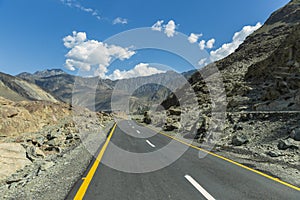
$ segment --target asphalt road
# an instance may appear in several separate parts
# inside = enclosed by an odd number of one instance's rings
[[[159,134],[148,128],[139,126],[132,121],[125,120],[119,122],[109,142],[106,150],[89,183],[83,199],[100,200],[144,200],[153,199],[157,200],[172,199],[180,200],[219,199],[275,199],[300,200],[300,192],[283,184],[215,156],[208,154],[203,158],[199,158],[200,151],[163,135]],[[67,199],[73,199],[79,192],[84,180],[79,180],[70,193]],[[83,178],[89,173],[93,164],[92,162]],[[99,149],[104,149],[102,144]]]

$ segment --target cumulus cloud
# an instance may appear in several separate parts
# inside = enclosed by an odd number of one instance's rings
[[[99,20],[101,19],[101,17],[97,10],[90,8],[85,7],[80,4],[77,0],[60,0],[62,4],[63,4],[71,8],[76,8],[84,12],[90,13],[91,15],[95,17]]]
[[[239,45],[243,43],[247,36],[248,36],[261,27],[263,25],[260,23],[258,23],[254,26],[244,26],[242,30],[238,32],[235,33],[232,39],[232,42],[230,43],[223,44],[219,49],[210,52],[210,56],[212,61],[216,61],[221,59],[229,55],[235,51],[239,46]]]
[[[214,45],[215,41],[215,39],[213,38],[209,40],[208,40],[206,44],[206,48],[208,49],[212,49]]]
[[[213,38],[211,39],[206,42],[205,40],[201,40],[199,43],[199,46],[200,50],[208,49],[212,49],[215,43],[215,39]],[[194,43],[197,42],[198,38],[196,39],[197,38],[192,36],[193,32],[189,37],[188,39],[190,43]]]
[[[66,55],[65,67],[70,70],[74,70],[78,69],[86,71],[90,71],[94,67],[98,67],[94,74],[104,77],[107,72],[107,66],[111,63],[112,59],[116,59],[123,60],[128,59],[136,53],[130,49],[114,45],[109,45],[105,43],[94,40],[87,40],[86,33],[82,32],[78,32],[74,31],[72,34],[67,36],[63,38],[64,46],[70,50]]]
[[[126,71],[127,70],[121,71],[118,69],[114,71],[111,75],[107,76],[109,78],[113,80],[121,79],[125,79],[144,76],[149,76],[155,74],[164,73],[167,71],[163,71],[158,69],[154,67],[149,66],[149,64],[147,63],[138,63],[133,69]]]
[[[172,20],[170,20],[165,27],[164,33],[169,37],[173,37],[175,33],[176,25],[174,21]]]
[[[158,31],[162,31],[162,25],[164,21],[165,20],[158,20],[151,28],[153,29],[151,30]]]
[[[188,36],[188,40],[191,44],[192,42],[192,44],[197,42],[199,38],[203,36],[203,34],[199,34],[191,33],[189,37]]]
[[[78,32],[74,31],[73,30],[72,35],[73,36],[69,35],[64,38],[63,37],[64,46],[68,48],[73,48],[73,47],[82,43],[87,39],[86,34],[85,32],[81,32],[77,33]]]
[[[100,64],[96,70],[94,72],[94,76],[97,76],[102,78],[106,78],[107,77],[106,74],[108,71],[107,67],[101,64]]]
[[[168,37],[173,37],[175,35],[177,26],[175,22],[172,20],[171,20],[166,24],[164,25],[163,23],[165,22],[162,20],[158,20],[151,28],[152,30],[157,31],[164,31],[164,32],[167,36]]]
[[[205,48],[206,41],[205,40],[201,40],[199,43],[200,50],[204,50]]]
[[[205,58],[202,58],[204,59],[199,60],[198,65],[200,66],[204,66],[208,64],[207,60],[209,59]]]
[[[113,20],[113,25],[118,24],[127,24],[128,22],[128,20],[124,18],[118,17]]]

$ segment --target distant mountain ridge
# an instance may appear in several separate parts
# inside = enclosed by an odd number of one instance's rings
[[[13,101],[32,100],[41,100],[53,102],[58,102],[57,99],[50,94],[46,92],[35,84],[25,81],[23,79],[6,74],[0,72],[0,96]]]
[[[113,92],[121,94],[134,88],[136,88],[133,94],[132,107],[133,111],[138,106],[140,110],[144,107],[148,107],[150,103],[160,103],[172,92],[165,87],[166,85],[170,87],[177,88],[181,86],[182,82],[178,81],[180,77],[184,77],[187,79],[195,72],[193,71],[187,72],[180,74],[173,71],[168,71],[164,73],[148,76],[117,80],[113,81],[109,79],[100,79],[97,77],[83,77],[71,75],[60,69],[49,69],[47,70],[39,71],[32,74],[24,72],[16,76],[22,79],[35,84],[42,88],[60,100],[67,103],[72,103],[72,97],[74,90],[74,84],[77,90],[78,88],[80,93],[87,95],[85,99],[84,98],[80,101],[85,103],[88,108],[95,107],[96,110],[111,110],[111,97]],[[96,91],[96,98],[91,98],[91,91]],[[123,88],[114,88],[117,86]],[[149,83],[151,84],[144,84]]]

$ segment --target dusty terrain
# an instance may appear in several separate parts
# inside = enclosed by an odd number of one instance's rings
[[[0,97],[1,122],[0,155],[0,199],[64,199],[70,189],[82,174],[86,168],[95,152],[96,144],[92,145],[96,141],[104,140],[107,132],[112,124],[112,116],[105,113],[95,113],[83,108],[71,108],[68,104],[42,101],[28,101],[14,102]]]
[[[300,105],[299,101],[300,97],[300,45],[299,41],[300,27],[300,0],[293,0],[286,6],[272,14],[261,28],[249,36],[237,50],[227,57],[196,72],[189,79],[190,88],[184,86],[169,96],[160,104],[160,109],[152,110],[143,116],[133,117],[171,135],[176,131],[181,132],[182,139],[193,140],[195,145],[210,149],[219,154],[266,173],[300,187]],[[63,199],[75,182],[86,168],[100,142],[105,139],[105,135],[112,124],[112,115],[101,112],[94,112],[67,104],[71,102],[74,80],[78,78],[82,94],[91,95],[90,90],[97,90],[98,94],[95,105],[97,110],[110,109],[110,97],[115,83],[109,80],[104,80],[97,86],[98,79],[92,78],[92,88],[83,77],[70,76],[60,71],[47,71],[31,75],[27,73],[19,75],[25,80],[0,73],[0,112],[0,199]],[[132,111],[140,106],[144,110],[142,103],[157,98],[156,104],[170,92],[165,90],[153,91],[154,84],[149,87],[142,87],[132,99]],[[88,107],[95,104],[95,99],[82,95],[79,101]],[[130,86],[130,80],[125,80],[123,90]],[[214,68],[219,70],[220,74],[216,75]],[[158,77],[149,77],[156,82]],[[220,81],[225,90],[220,90]],[[57,99],[63,100],[67,103],[60,103]],[[151,91],[151,96],[144,95]],[[214,114],[220,119],[213,119]],[[123,95],[121,89],[118,94]],[[137,79],[131,80],[134,84]]]

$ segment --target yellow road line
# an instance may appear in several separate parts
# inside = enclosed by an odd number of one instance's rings
[[[109,136],[104,144],[95,161],[93,165],[89,171],[87,175],[83,180],[84,180],[76,194],[76,195],[74,198],[74,200],[79,200],[83,199],[84,196],[93,177],[98,167],[99,163],[100,163],[105,151],[112,136],[116,127],[116,123],[115,123],[109,135]]]
[[[227,158],[211,152],[206,150],[183,141],[177,138],[171,136],[162,132],[160,132],[151,127],[147,127],[158,133],[165,136],[175,140],[185,145],[189,146],[193,148],[211,155],[219,158],[226,161],[236,165],[243,168],[251,171],[255,173],[265,177],[274,181],[282,184],[295,190],[300,191],[300,188],[289,183],[283,181],[277,178],[271,176],[259,171],[246,166],[235,161],[231,160]]]

